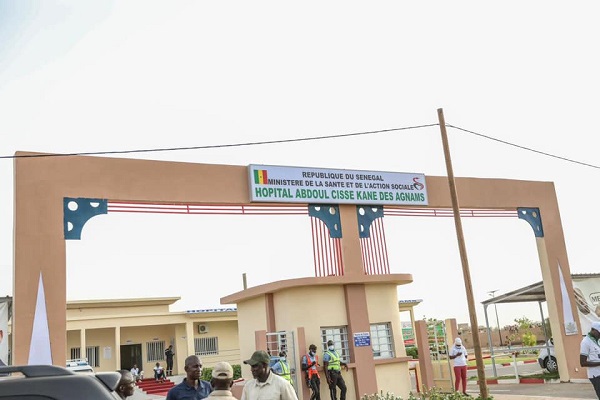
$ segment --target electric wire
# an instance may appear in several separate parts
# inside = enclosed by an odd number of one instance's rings
[[[492,137],[479,133],[455,126],[450,124],[446,124],[447,127],[452,128],[468,133],[490,140],[494,141],[528,151],[543,155],[554,158],[573,163],[597,169],[600,169],[600,166],[595,165],[583,162],[568,158],[545,152],[528,147],[520,145]]]
[[[418,129],[439,126],[439,123],[428,124],[360,132],[350,133],[286,139],[261,141],[197,146],[124,150],[100,151],[65,153],[55,153],[12,155],[0,156],[0,159],[33,158],[83,156],[148,153],[211,149],[241,147],[276,144],[313,141],[331,139],[362,136],[401,131]],[[509,146],[553,158],[572,163],[600,170],[600,166],[557,155],[507,141],[450,124],[445,124],[449,128],[454,129]]]
[[[440,124],[436,123],[430,124],[413,126],[378,130],[343,134],[339,134],[309,137],[275,140],[212,145],[183,147],[160,148],[125,150],[103,151],[67,153],[47,154],[33,154],[4,156],[0,156],[0,159],[28,158],[61,157],[95,155],[126,154],[139,153],[164,152],[174,151],[193,150],[238,147],[298,142],[322,140],[327,139],[340,138],[369,135],[397,131],[409,130],[437,126]]]

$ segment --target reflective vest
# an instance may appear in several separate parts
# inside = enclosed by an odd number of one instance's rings
[[[318,359],[318,355],[315,354],[314,358],[315,360],[315,365],[307,369],[308,378],[309,380],[311,379],[313,375],[315,375],[320,378],[320,376],[317,369],[317,365],[319,364]],[[307,365],[308,365],[313,362],[312,361],[308,353],[304,356],[306,357]]]
[[[293,385],[291,375],[289,366],[286,362],[282,361],[279,361],[280,364],[282,369],[282,373],[281,376],[285,379],[291,384]]]
[[[329,350],[328,349],[325,353],[329,355],[330,356],[330,360],[328,362],[328,370],[332,370],[341,371],[340,357],[336,351],[334,350],[333,352]]]

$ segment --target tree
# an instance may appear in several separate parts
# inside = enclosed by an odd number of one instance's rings
[[[534,324],[535,323],[528,318],[524,316],[513,321],[517,324],[517,332],[510,335],[511,342],[514,342],[514,339],[518,337],[518,334],[520,334],[520,338],[524,346],[535,346],[537,343],[537,337],[532,333],[532,329]]]

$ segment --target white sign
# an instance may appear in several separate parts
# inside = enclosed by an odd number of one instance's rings
[[[0,302],[0,366],[8,364],[8,302]]]
[[[249,173],[251,201],[256,202],[322,203],[329,204],[362,204],[375,205],[379,204],[398,205],[428,205],[428,200],[424,174],[332,169],[326,169],[280,166],[256,165],[249,165]]]

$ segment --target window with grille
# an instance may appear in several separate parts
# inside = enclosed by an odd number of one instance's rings
[[[200,337],[200,338],[194,338],[195,355],[215,355],[219,354],[218,343],[218,337]]]
[[[340,358],[343,362],[348,363],[350,362],[348,339],[347,326],[339,326],[337,327],[321,327],[322,345],[322,350],[327,350],[327,342],[332,339],[335,349],[340,356]]]
[[[88,364],[94,367],[99,367],[100,365],[100,353],[99,346],[90,346],[86,347],[86,355],[88,362]]]
[[[394,358],[393,343],[393,339],[391,325],[388,321],[388,323],[379,323],[370,325],[371,345],[372,345],[373,355],[375,359],[384,358]]]
[[[147,347],[147,362],[154,362],[164,360],[165,356],[165,341],[155,341],[146,343]]]
[[[70,351],[70,359],[74,360],[75,359],[80,359],[81,357],[81,351],[80,347],[75,347],[77,348],[71,348]]]

